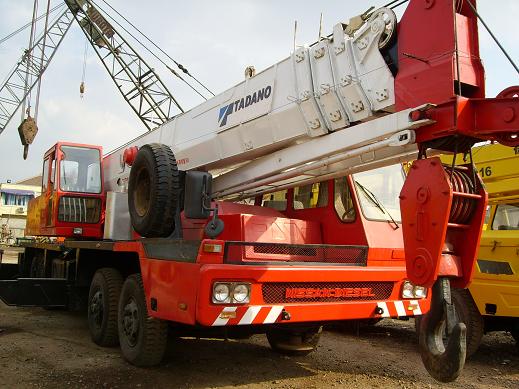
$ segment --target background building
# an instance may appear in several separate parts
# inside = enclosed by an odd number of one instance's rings
[[[41,191],[41,176],[37,176],[14,183],[0,183],[0,243],[7,244],[11,244],[16,242],[16,238],[25,237],[24,233],[26,222],[28,204],[30,200],[40,195]]]

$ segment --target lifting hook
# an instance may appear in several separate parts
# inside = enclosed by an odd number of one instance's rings
[[[432,377],[441,382],[450,382],[455,380],[459,375],[464,366],[466,357],[466,325],[458,320],[451,298],[451,291],[449,279],[445,277],[437,279],[433,286],[432,291],[431,307],[429,312],[423,316],[420,322],[419,335],[419,346],[421,357],[425,367]]]

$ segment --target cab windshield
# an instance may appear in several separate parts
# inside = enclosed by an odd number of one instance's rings
[[[363,214],[367,219],[376,220],[383,220],[401,222],[401,218],[399,202],[399,195],[403,185],[405,178],[402,166],[398,164],[364,172],[354,174],[353,177],[357,194]]]
[[[101,192],[101,181],[100,158],[99,150],[81,147],[71,146],[61,146],[62,158],[60,161],[60,189],[69,192],[92,193],[97,194]]]

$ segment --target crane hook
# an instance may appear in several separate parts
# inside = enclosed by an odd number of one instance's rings
[[[448,278],[443,277],[437,279],[433,286],[432,291],[431,307],[429,312],[423,316],[420,322],[419,335],[419,346],[421,357],[425,367],[432,377],[441,382],[450,382],[455,380],[459,375],[464,367],[466,356],[466,326],[463,322],[458,322],[456,315],[454,306],[451,299],[451,292],[450,283]],[[447,334],[447,345],[444,344],[444,334]]]

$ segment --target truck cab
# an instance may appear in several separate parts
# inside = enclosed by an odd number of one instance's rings
[[[103,226],[105,194],[103,184],[103,174],[101,166],[102,150],[101,146],[96,146],[63,142],[58,142],[45,153],[43,161],[42,182],[42,194],[29,202],[26,234],[36,236],[53,236],[83,238],[101,238]]]

